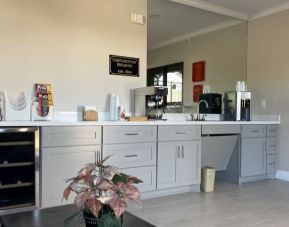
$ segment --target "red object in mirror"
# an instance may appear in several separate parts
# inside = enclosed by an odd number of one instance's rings
[[[199,61],[201,62],[196,62],[192,64],[192,81],[195,82],[200,82],[205,80],[205,61]]]
[[[203,85],[194,85],[193,88],[193,102],[199,102],[199,97],[203,92]]]

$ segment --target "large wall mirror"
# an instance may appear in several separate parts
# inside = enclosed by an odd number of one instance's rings
[[[192,100],[193,86],[199,84],[206,85],[210,85],[211,92],[223,94],[226,91],[235,90],[236,81],[242,80],[246,81],[247,43],[247,22],[234,18],[211,12],[168,0],[148,0],[148,74],[147,85],[157,85],[164,82],[169,88],[171,104],[175,105],[180,104],[193,108],[197,106]],[[205,81],[192,83],[192,64],[200,61],[205,61]],[[184,68],[173,67],[176,65]]]

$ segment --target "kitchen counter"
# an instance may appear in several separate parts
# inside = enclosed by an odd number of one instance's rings
[[[99,122],[93,121],[71,121],[69,122],[57,121],[8,121],[0,122],[0,127],[25,127],[34,126],[38,127],[45,126],[89,126],[120,125],[239,125],[270,124],[280,124],[280,120],[264,120],[242,121],[179,121],[170,120],[166,121],[152,121],[138,122],[116,121],[103,121]]]
[[[173,114],[165,121],[161,120],[151,121],[130,121],[132,122],[126,121],[80,121],[75,118],[68,117],[66,118],[57,119],[53,121],[4,121],[0,122],[0,127],[17,127],[22,126],[24,127],[35,126],[39,127],[44,126],[91,126],[98,125],[96,126],[111,125],[243,125],[266,124],[280,124],[280,115],[253,115],[252,121],[227,121],[217,120],[195,121],[186,121],[186,114]]]

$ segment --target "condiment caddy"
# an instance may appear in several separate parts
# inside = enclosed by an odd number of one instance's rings
[[[31,120],[36,121],[49,121],[53,119],[53,106],[52,93],[51,84],[43,84],[38,83],[34,84],[34,100],[31,111]]]

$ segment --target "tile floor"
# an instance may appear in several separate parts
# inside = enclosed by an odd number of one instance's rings
[[[242,227],[246,226],[263,227],[289,227],[289,182],[285,182],[277,180],[268,180],[245,184],[240,186],[225,182],[217,182],[214,193],[188,193],[146,200],[142,201],[142,207],[133,207],[129,209],[130,212],[154,224],[158,227]]]

